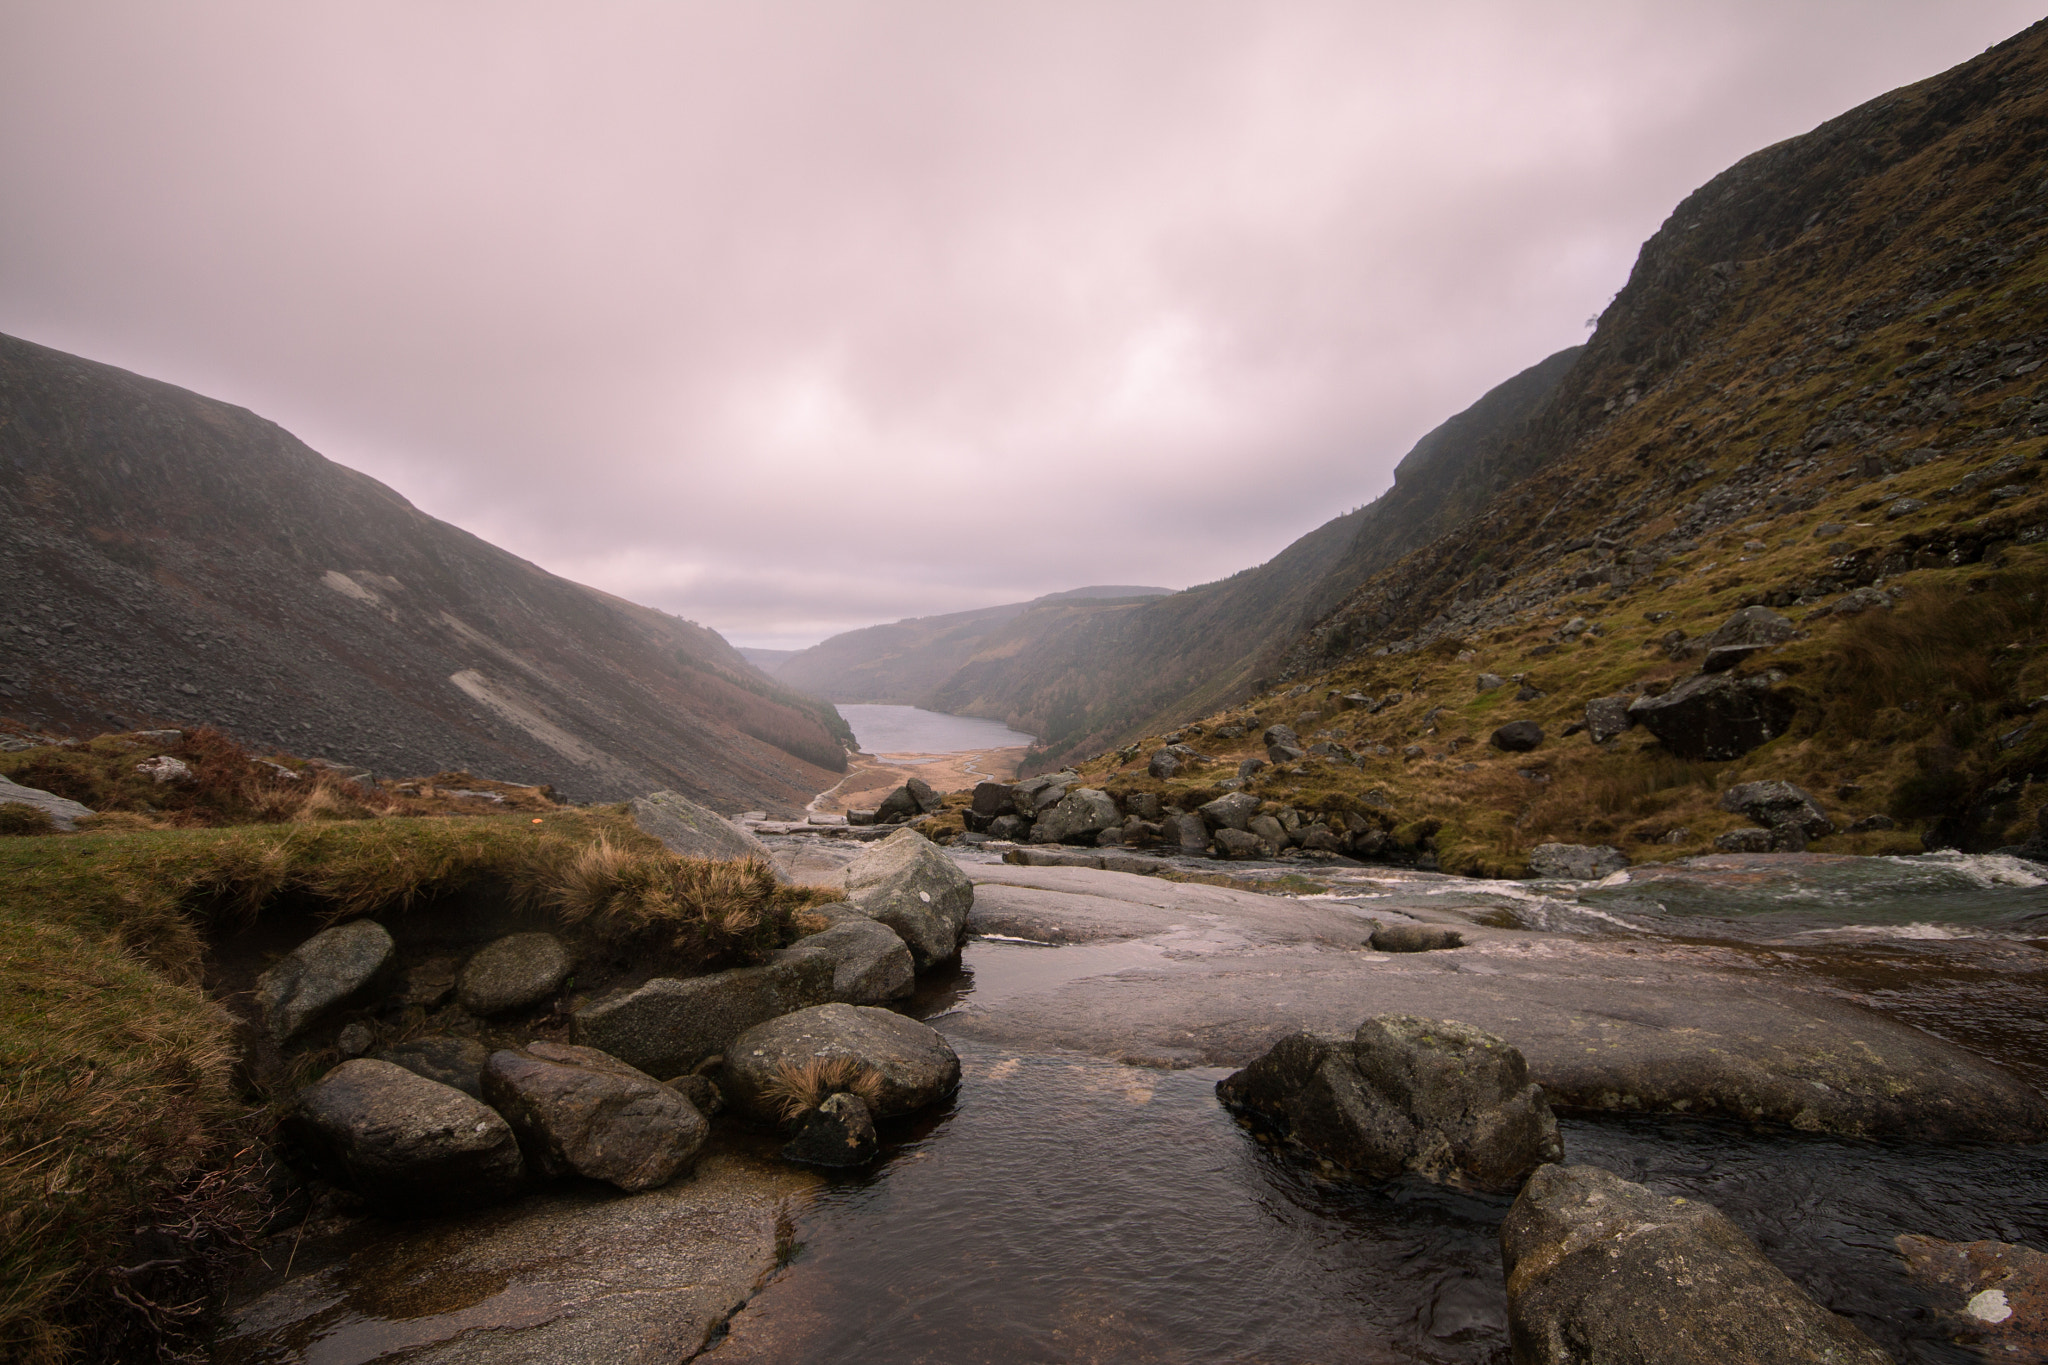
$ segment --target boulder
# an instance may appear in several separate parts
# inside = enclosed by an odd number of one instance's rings
[[[919,833],[904,829],[875,844],[847,867],[846,886],[853,909],[892,928],[909,948],[917,972],[956,958],[973,900],[972,883],[959,866]]]
[[[1764,606],[1754,605],[1737,610],[1724,622],[1705,637],[1703,642],[1708,653],[1720,648],[1739,648],[1758,649],[1782,643],[1797,635],[1797,626],[1788,618]]]
[[[1299,841],[1301,848],[1313,851],[1341,854],[1348,851],[1348,841],[1321,824],[1308,827],[1300,836]]]
[[[1258,809],[1261,803],[1255,796],[1241,792],[1232,792],[1202,805],[1197,812],[1210,829],[1232,829],[1242,831],[1248,828],[1248,820]]]
[[[534,1006],[558,993],[574,965],[566,945],[552,934],[535,932],[516,934],[497,939],[474,954],[464,966],[457,980],[457,997],[465,1011],[484,1018]]]
[[[660,840],[671,852],[684,856],[727,861],[755,858],[774,870],[778,881],[787,881],[765,843],[735,823],[673,791],[665,790],[632,800],[631,807],[635,821],[642,830]]]
[[[534,1042],[519,1050],[493,1052],[483,1072],[484,1099],[509,1122],[532,1168],[547,1176],[582,1175],[634,1193],[664,1185],[691,1166],[708,1138],[710,1125],[684,1095],[606,1053],[590,1047]]]
[[[427,1079],[458,1089],[474,1098],[482,1099],[481,1074],[489,1054],[488,1049],[474,1039],[449,1035],[428,1035],[402,1042],[378,1053],[379,1059],[402,1067]]]
[[[1040,815],[1032,830],[1031,841],[1042,843],[1092,842],[1099,832],[1121,823],[1122,818],[1113,799],[1101,790],[1083,787],[1071,790],[1050,809]]]
[[[361,919],[329,928],[302,943],[259,977],[255,994],[265,1022],[279,1043],[287,1042],[322,1014],[347,1000],[372,980],[390,961],[394,945],[389,933],[373,921]]]
[[[1581,881],[1598,880],[1630,866],[1629,857],[1613,847],[1548,843],[1537,846],[1529,855],[1529,868],[1531,877],[1566,879]]]
[[[943,806],[942,797],[928,784],[918,777],[913,776],[906,780],[904,788],[916,804],[919,814],[932,814],[938,812]]]
[[[1269,815],[1255,815],[1247,821],[1246,830],[1262,841],[1274,852],[1289,846],[1293,841],[1280,821]]]
[[[1008,784],[990,781],[984,781],[977,784],[973,791],[967,812],[969,828],[984,833],[996,818],[1014,813],[1014,788]]]
[[[1585,708],[1583,724],[1592,741],[1597,744],[1607,742],[1633,727],[1635,720],[1629,713],[1630,698],[1624,696],[1608,696],[1589,701]]]
[[[1516,720],[1498,727],[1491,735],[1490,742],[1494,748],[1509,752],[1525,752],[1533,750],[1543,742],[1544,732],[1537,723],[1527,720]]]
[[[1442,925],[1426,924],[1377,925],[1367,942],[1375,951],[1391,953],[1410,953],[1454,949],[1464,946],[1463,936],[1458,930]]]
[[[1709,674],[1731,671],[1751,656],[1764,650],[1770,646],[1755,644],[1716,646],[1708,649],[1702,659],[1700,672]]]
[[[1735,758],[1782,734],[1792,718],[1793,704],[1776,694],[1759,678],[1739,682],[1726,673],[1695,675],[1657,697],[1638,697],[1628,708],[1629,715],[1658,738],[1676,756],[1695,761],[1723,761]]]
[[[1255,757],[1248,757],[1240,761],[1238,768],[1237,775],[1240,780],[1248,779],[1269,766],[1268,760]]]
[[[1945,1328],[1972,1343],[1982,1355],[1994,1360],[2048,1360],[2048,1255],[2021,1245],[1992,1241],[1958,1243],[1907,1233],[1894,1240],[1912,1278],[1934,1292]]]
[[[887,925],[861,916],[848,916],[824,931],[801,939],[785,953],[820,953],[829,958],[833,965],[831,997],[835,1003],[879,1004],[909,995],[914,991],[915,971],[912,954],[897,933]]]
[[[801,1115],[795,1136],[781,1149],[784,1159],[811,1165],[842,1168],[866,1165],[875,1157],[878,1147],[876,1131],[867,1104],[858,1096],[841,1091],[825,1098],[821,1104]]]
[[[921,806],[906,784],[889,793],[878,806],[876,812],[876,824],[904,823],[919,818],[922,813]]]
[[[292,1125],[318,1165],[353,1188],[379,1212],[399,1217],[470,1208],[508,1197],[519,1189],[526,1171],[518,1144],[506,1120],[477,1099],[390,1062],[361,1058],[344,1062],[298,1094]]]
[[[1217,856],[1233,860],[1244,860],[1271,857],[1277,850],[1258,836],[1247,831],[1225,827],[1214,832],[1214,840]]]
[[[1734,1361],[1787,1365],[1885,1365],[1891,1358],[1847,1321],[1825,1310],[1765,1258],[1754,1243],[1710,1204],[1664,1196],[1596,1167],[1547,1165],[1531,1175],[1501,1227],[1513,1359],[1533,1365],[1579,1365],[1587,1361],[1657,1362],[1661,1365],[1731,1365]]]
[[[811,1063],[845,1059],[875,1074],[870,1108],[875,1118],[884,1119],[911,1113],[947,1097],[957,1086],[960,1075],[959,1059],[943,1036],[929,1026],[886,1009],[839,1004],[799,1011],[761,1024],[741,1035],[726,1053],[721,1084],[729,1105],[759,1123],[780,1123],[783,1105],[775,1090],[778,1073],[786,1076]]]
[[[1152,792],[1135,792],[1125,796],[1123,800],[1124,807],[1129,815],[1149,822],[1158,822],[1164,813],[1163,803],[1159,794]]]
[[[1180,757],[1169,747],[1155,751],[1148,762],[1147,773],[1151,778],[1162,781],[1170,779],[1177,773],[1181,765]]]
[[[1225,1104],[1256,1113],[1283,1126],[1292,1138],[1325,1158],[1358,1173],[1387,1178],[1407,1170],[1455,1187],[1510,1190],[1538,1165],[1562,1159],[1556,1122],[1520,1051],[1496,1036],[1461,1023],[1383,1014],[1367,1019],[1351,1037],[1300,1032],[1282,1040],[1263,1056],[1218,1084]]]
[[[1490,673],[1483,672],[1478,674],[1475,681],[1477,693],[1481,694],[1498,689],[1504,686],[1506,681],[1503,677]]]
[[[1021,816],[1011,814],[997,817],[990,822],[985,832],[992,839],[1018,841],[1028,838],[1032,822]]]
[[[723,1096],[716,1084],[708,1075],[693,1073],[673,1078],[665,1084],[687,1099],[706,1119],[714,1117],[724,1108]]]
[[[1028,820],[1036,819],[1038,795],[1049,787],[1057,785],[1064,787],[1055,777],[1046,774],[1020,780],[1012,787],[1014,812]]]
[[[738,968],[689,979],[653,978],[636,988],[599,1000],[574,1013],[571,1033],[577,1044],[599,1049],[644,1072],[663,1078],[690,1071],[707,1058],[724,1052],[742,1032],[768,1019],[831,1001],[836,964],[824,953],[791,953],[760,967]]]
[[[196,778],[190,767],[183,760],[167,755],[158,755],[135,765],[135,771],[150,777],[158,784],[182,785],[194,782]]]
[[[1812,795],[1794,784],[1782,781],[1760,781],[1738,784],[1723,793],[1718,804],[1722,810],[1741,814],[1768,828],[1796,831],[1804,840],[1820,838],[1835,832],[1835,825]]]
[[[1774,831],[1760,828],[1749,828],[1729,831],[1717,836],[1714,841],[1715,848],[1721,852],[1750,854],[1777,851],[1779,838]]]
[[[42,811],[48,815],[58,830],[72,831],[78,819],[95,814],[93,810],[76,801],[39,789],[18,784],[0,775],[0,804],[23,804]]]
[[[1183,853],[1199,853],[1206,849],[1211,839],[1208,825],[1200,814],[1187,812],[1178,812],[1166,816],[1161,823],[1161,837],[1168,842],[1177,844]]]

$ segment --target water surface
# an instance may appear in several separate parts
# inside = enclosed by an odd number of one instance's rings
[[[949,753],[1020,747],[1033,743],[1033,737],[1013,730],[1002,722],[972,717],[956,716],[903,705],[841,704],[836,708],[852,729],[862,751],[871,754],[900,753]]]

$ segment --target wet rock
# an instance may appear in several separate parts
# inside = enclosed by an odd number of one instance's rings
[[[1407,953],[1454,949],[1464,946],[1464,937],[1458,930],[1434,924],[1377,925],[1367,942],[1375,951],[1391,953]]]
[[[1101,790],[1083,787],[1073,789],[1039,817],[1032,830],[1031,841],[1043,843],[1093,842],[1095,834],[1122,822],[1114,800]]]
[[[1724,792],[1718,803],[1722,810],[1741,814],[1768,828],[1794,831],[1804,839],[1817,839],[1835,832],[1835,826],[1812,795],[1794,784],[1782,781],[1761,781],[1738,784]]]
[[[724,1052],[741,1033],[767,1019],[830,1001],[835,974],[833,959],[824,954],[789,954],[760,967],[739,968],[690,979],[655,978],[630,991],[599,1000],[577,1011],[571,1023],[575,1043],[599,1049],[652,1076],[669,1076],[693,1070],[704,1059]]]
[[[675,792],[663,791],[635,799],[631,804],[634,819],[641,829],[661,841],[670,851],[685,856],[721,860],[757,859],[776,871],[777,881],[788,881],[778,868],[771,851],[755,836],[729,820]]]
[[[510,935],[496,940],[475,953],[464,966],[457,980],[457,997],[464,1009],[475,1016],[486,1017],[527,1008],[553,997],[562,987],[573,965],[567,946],[552,934],[535,932]]]
[[[490,1055],[482,1079],[485,1100],[509,1122],[532,1168],[548,1176],[578,1175],[605,1181],[631,1193],[662,1186],[690,1167],[709,1136],[709,1124],[685,1096],[596,1048],[535,1042],[520,1050],[501,1050]]]
[[[1201,805],[1197,812],[1208,827],[1215,830],[1228,829],[1243,831],[1247,829],[1250,817],[1257,812],[1261,803],[1257,798],[1247,793],[1233,792]]]
[[[1563,1157],[1555,1121],[1520,1052],[1497,1036],[1457,1022],[1382,1014],[1366,1020],[1352,1037],[1298,1033],[1279,1041],[1266,1055],[1218,1084],[1219,1097],[1234,1108],[1248,1109],[1284,1125],[1292,1138],[1349,1170],[1383,1177],[1411,1171],[1443,1184],[1487,1189],[1513,1189],[1533,1167]]]
[[[733,1108],[760,1123],[779,1123],[783,1107],[774,1090],[778,1074],[792,1072],[812,1062],[829,1063],[843,1058],[874,1073],[873,1116],[882,1119],[908,1114],[943,1099],[957,1087],[960,1075],[959,1059],[942,1035],[927,1025],[885,1009],[837,1004],[799,1011],[761,1024],[739,1037],[725,1056],[721,1087]]]
[[[785,1159],[811,1165],[845,1168],[865,1165],[873,1160],[879,1147],[872,1117],[865,1102],[856,1095],[839,1091],[800,1117],[796,1134],[780,1153]]]
[[[397,1044],[378,1053],[379,1059],[402,1067],[427,1079],[458,1089],[474,1098],[482,1099],[481,1074],[489,1055],[488,1049],[474,1039],[447,1035],[429,1035]]]
[[[293,1125],[320,1165],[337,1174],[379,1211],[396,1218],[492,1203],[516,1192],[524,1178],[524,1163],[512,1130],[501,1116],[471,1096],[392,1063],[364,1058],[344,1062],[299,1093]]]
[[[370,982],[390,960],[394,945],[388,932],[371,920],[355,920],[317,933],[262,974],[257,981],[256,998],[267,1026],[280,1043],[287,1042],[328,1010],[343,1003]]]
[[[1230,860],[1246,860],[1270,857],[1275,850],[1256,835],[1244,830],[1226,828],[1215,831],[1214,839],[1217,855]]]
[[[1529,855],[1529,869],[1532,877],[1565,879],[1583,881],[1598,880],[1630,866],[1630,859],[1619,850],[1609,846],[1590,846],[1554,843],[1538,845]]]
[[[1764,1257],[1745,1235],[1709,1204],[1663,1196],[1593,1166],[1546,1166],[1531,1175],[1501,1228],[1514,1359],[1532,1365],[1576,1365],[1590,1361],[1657,1362],[1661,1365],[1728,1365],[1732,1362],[1769,1362],[1773,1365],[1884,1365],[1890,1358],[1848,1321],[1824,1310]]]
[[[80,803],[43,790],[18,784],[0,775],[0,804],[23,804],[45,812],[59,830],[72,831],[77,820],[95,814],[93,810]]]
[[[1179,756],[1169,747],[1156,751],[1149,760],[1147,771],[1149,776],[1157,780],[1169,780],[1180,770],[1181,762]]]
[[[1894,1242],[1912,1278],[1938,1293],[1945,1327],[1991,1360],[2048,1360],[2048,1255],[2021,1245],[1992,1241],[1950,1242],[1923,1235],[1904,1234]]]
[[[1500,726],[1491,735],[1490,742],[1494,748],[1509,752],[1526,752],[1536,749],[1544,740],[1544,731],[1534,721],[1518,720]]]
[[[917,972],[956,958],[973,898],[972,883],[964,872],[931,842],[913,830],[903,830],[873,846],[847,867],[846,885],[851,907],[894,930],[909,949]]]
[[[1782,734],[1792,718],[1793,704],[1773,692],[1759,678],[1740,682],[1724,673],[1698,675],[1683,681],[1660,696],[1637,698],[1628,708],[1629,715],[1658,738],[1676,756],[1695,761],[1723,761],[1737,757]]]
[[[865,917],[849,916],[822,932],[799,940],[787,953],[822,953],[833,962],[832,999],[838,1003],[877,1004],[911,995],[916,982],[912,954],[897,933],[887,925]]]
[[[1595,699],[1586,704],[1583,724],[1593,743],[1605,743],[1632,728],[1636,721],[1628,712],[1630,698],[1623,696],[1612,696]]]

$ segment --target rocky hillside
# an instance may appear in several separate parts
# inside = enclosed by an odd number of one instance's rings
[[[1458,866],[1514,868],[1545,838],[1690,851],[1760,839],[1730,789],[1758,779],[1796,782],[1819,804],[1797,841],[1858,850],[2025,843],[2048,766],[2048,724],[2036,723],[2048,684],[2048,515],[2041,479],[2048,409],[2048,26],[2037,26],[1978,58],[1747,158],[1688,198],[1644,248],[1630,280],[1546,403],[1480,463],[1444,478],[1427,538],[1367,573],[1290,645],[1278,687],[1190,730],[1190,743],[1222,764],[1173,779],[1195,790],[1254,760],[1246,785],[1273,800],[1336,802],[1369,794]],[[1144,766],[1134,750],[1101,760],[1105,773]],[[1277,722],[1296,736],[1270,749],[1263,740]]]
[[[380,483],[328,461],[275,425],[239,408],[13,338],[0,337],[0,510],[9,532],[0,545],[0,713],[36,727],[89,733],[152,724],[220,726],[245,742],[366,765],[388,775],[456,770],[552,786],[574,800],[612,799],[670,787],[724,807],[797,807],[843,772],[845,727],[833,709],[766,679],[710,629],[567,582],[420,511]]]

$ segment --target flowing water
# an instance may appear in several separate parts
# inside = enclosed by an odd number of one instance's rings
[[[861,751],[871,754],[938,754],[1021,747],[1033,744],[1033,737],[1013,730],[999,721],[945,714],[904,705],[842,704],[836,708],[852,729]]]
[[[790,1263],[735,1319],[711,1361],[929,1361],[1506,1362],[1506,1305],[1496,1233],[1509,1199],[1442,1191],[1418,1181],[1355,1183],[1240,1126],[1214,1099],[1221,1070],[1154,1071],[1071,1054],[1020,1052],[956,1037],[965,1077],[950,1106],[886,1136],[886,1157],[861,1174],[838,1177],[798,1219]],[[1499,904],[1503,923],[1739,946],[1801,984],[1858,998],[2048,1085],[2048,900],[2040,868],[2003,858],[1717,860],[1639,870],[1587,888],[1359,874],[1330,893],[1366,908],[1392,886]],[[1563,1120],[1567,1158],[1721,1207],[1799,1284],[1906,1361],[1959,1362],[1978,1358],[1947,1341],[1891,1245],[1902,1232],[2048,1245],[2048,1148],[1841,1140],[1726,1122],[1643,1116]],[[952,1008],[1143,965],[1159,950],[1141,942],[1058,948],[976,939],[949,978],[927,982],[915,1009],[944,1031]]]

